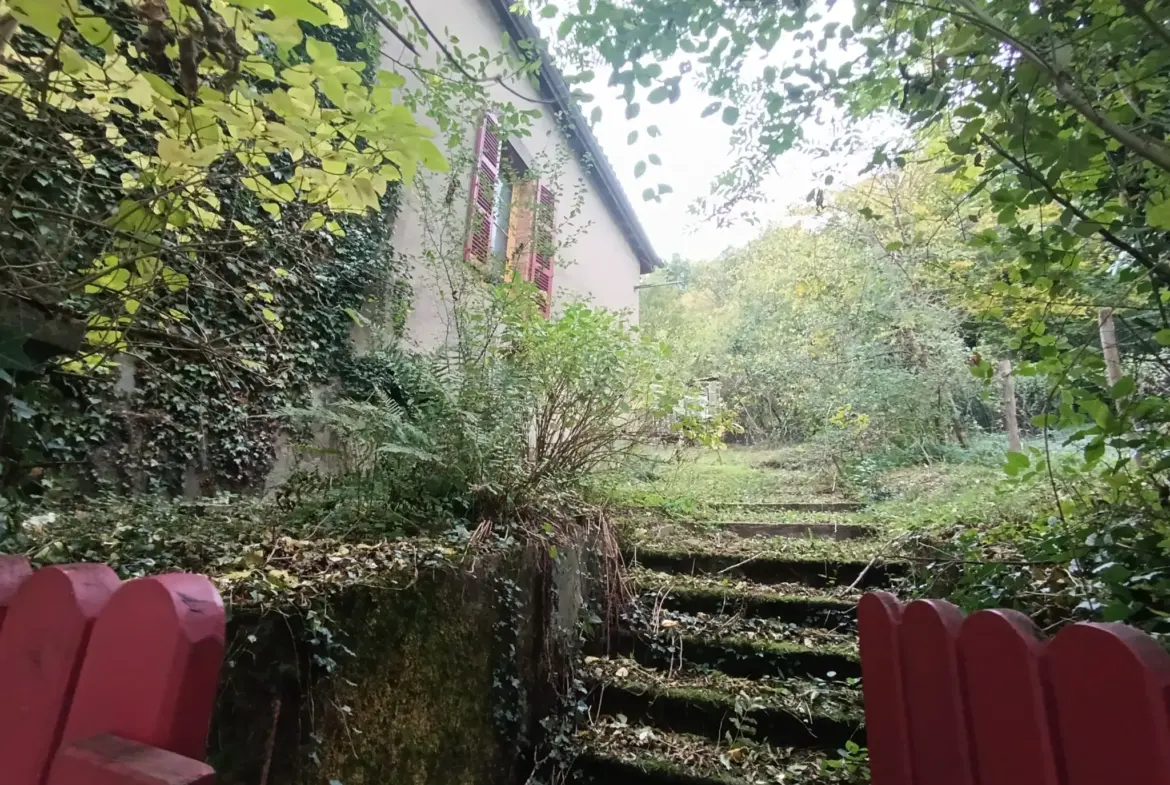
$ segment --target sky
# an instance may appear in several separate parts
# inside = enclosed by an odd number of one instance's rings
[[[677,103],[649,104],[640,93],[641,114],[634,120],[626,120],[619,90],[606,86],[608,74],[599,74],[597,80],[583,88],[596,96],[595,102],[582,107],[587,117],[595,105],[602,108],[602,117],[593,130],[615,170],[658,255],[667,261],[676,254],[691,260],[715,258],[725,249],[741,246],[760,235],[764,227],[743,222],[724,227],[702,221],[688,211],[694,200],[708,194],[711,181],[730,164],[730,127],[723,123],[718,112],[706,119],[699,116],[712,99],[687,82]],[[779,222],[791,208],[803,206],[810,190],[822,185],[826,166],[832,164],[837,184],[853,182],[870,154],[858,155],[855,160],[826,161],[806,152],[793,151],[784,155],[764,187],[768,203],[757,210],[763,222]],[[641,191],[662,183],[670,184],[674,192],[662,196],[662,202],[644,202]],[[826,21],[848,22],[853,4],[839,2],[826,16]],[[653,152],[661,157],[662,166],[650,166],[642,178],[634,178],[634,166]],[[816,142],[828,142],[832,127],[805,128],[806,136]],[[766,62],[759,62],[759,69],[768,64],[784,66],[783,41]],[[653,140],[645,133],[649,125],[657,125],[663,135]],[[634,146],[626,142],[632,129],[641,132]],[[677,70],[677,64],[662,64],[667,75]]]

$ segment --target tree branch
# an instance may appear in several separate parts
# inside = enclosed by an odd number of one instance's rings
[[[1095,107],[1088,98],[1077,90],[1067,72],[1045,59],[1039,52],[1004,28],[986,11],[969,0],[950,0],[965,9],[978,24],[996,35],[1001,42],[1011,47],[1027,60],[1042,70],[1052,80],[1054,92],[1090,122],[1134,152],[1165,171],[1170,172],[1170,149],[1154,139],[1120,124]]]
[[[1145,7],[1144,0],[1121,0],[1122,5],[1135,16],[1143,21],[1155,35],[1161,39],[1165,45],[1170,46],[1170,31],[1156,19],[1152,17]]]
[[[980,134],[980,138],[1006,160],[1022,172],[1027,174],[1042,185],[1044,189],[1054,201],[1072,212],[1081,220],[1096,225],[1098,234],[1113,246],[1129,254],[1163,284],[1170,285],[1170,270],[1142,251],[1112,232],[1090,216],[1054,188],[1041,173],[1025,161],[1014,156],[995,140],[986,134]]]

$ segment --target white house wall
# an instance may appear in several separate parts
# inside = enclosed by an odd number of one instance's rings
[[[630,311],[632,321],[637,321],[638,297],[635,289],[641,272],[636,256],[582,164],[569,153],[555,187],[559,195],[557,222],[562,223],[564,211],[582,182],[586,185],[580,214],[573,222],[577,227],[575,244],[560,251],[555,259],[554,290],[554,311],[569,301],[584,299],[611,309]],[[500,50],[502,29],[499,19],[486,0],[428,0],[417,5],[432,29],[457,36],[463,51],[474,52],[482,46],[495,53]],[[434,267],[416,262],[411,265],[413,294],[412,309],[406,320],[406,340],[419,348],[432,348],[447,341],[450,303],[445,294],[449,289]],[[553,117],[554,107],[523,101],[495,84],[493,98],[514,103],[522,108],[540,108],[544,114],[532,123],[531,135],[514,144],[522,158],[529,160],[544,154],[551,159],[564,159],[567,155],[555,153],[558,148],[568,151],[565,140]],[[407,188],[393,234],[395,252],[415,261],[429,245],[417,195]],[[465,182],[456,196],[454,209],[463,220],[471,186]],[[411,58],[399,42],[387,36],[384,45],[384,52],[404,60]],[[514,82],[510,86],[527,96],[539,96],[528,83]],[[439,189],[446,179],[433,179]],[[386,68],[400,70],[387,61]],[[462,249],[447,249],[450,254]]]

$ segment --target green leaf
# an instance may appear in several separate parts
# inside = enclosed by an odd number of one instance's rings
[[[657,195],[655,189],[651,188],[646,188],[642,193],[643,201],[650,201],[656,199]]]
[[[626,119],[634,119],[640,114],[640,104],[636,103],[631,103],[626,107],[625,114]]]
[[[648,157],[649,162],[653,165],[661,165],[662,162],[660,157],[656,153],[651,153]]]
[[[559,13],[559,8],[555,5],[545,5],[541,10],[541,18],[551,18],[555,16]]]
[[[1156,332],[1153,337],[1161,346],[1170,346],[1170,329],[1163,329]]]
[[[1112,416],[1109,406],[1098,398],[1088,398],[1080,401],[1080,408],[1092,418],[1099,427],[1103,428],[1107,426]]]
[[[1163,194],[1158,202],[1151,202],[1146,209],[1146,221],[1149,226],[1159,229],[1170,229],[1170,199],[1167,195]]]
[[[739,110],[735,107],[727,107],[723,110],[722,117],[723,122],[728,125],[733,125],[739,120]]]
[[[722,107],[722,101],[715,101],[707,106],[701,113],[701,117],[704,118],[711,116]]]
[[[665,86],[660,85],[652,90],[649,94],[647,99],[650,103],[655,104],[661,103],[669,98],[669,89]]]
[[[1029,467],[1030,461],[1027,455],[1021,452],[1009,451],[1006,455],[1006,461],[1004,467],[1004,471],[1010,476],[1016,476],[1021,471]]]
[[[1111,396],[1115,399],[1119,399],[1124,398],[1132,394],[1135,388],[1135,382],[1130,376],[1124,376],[1111,388]]]
[[[638,138],[639,134],[638,130],[634,130],[629,133],[627,137],[627,144],[631,145],[635,144]]]
[[[1086,463],[1092,464],[1097,463],[1103,457],[1105,449],[1104,441],[1100,439],[1095,439],[1084,448],[1084,459]]]
[[[639,160],[635,166],[634,170],[635,178],[639,178],[645,174],[647,167],[647,163],[643,160]]]
[[[661,134],[660,130],[657,125],[652,125],[646,128],[647,135],[653,138],[658,138]]]
[[[657,187],[657,191],[659,195],[673,193],[673,189],[670,185],[666,184],[659,184]]]
[[[599,107],[594,107],[591,112],[590,117],[590,122],[595,124],[601,121],[602,115],[602,109]]]

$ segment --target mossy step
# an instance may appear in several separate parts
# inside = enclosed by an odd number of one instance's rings
[[[662,572],[684,574],[730,575],[759,583],[800,583],[813,587],[848,586],[856,582],[859,590],[884,587],[907,571],[909,565],[899,562],[879,562],[804,560],[762,555],[746,558],[741,555],[710,552],[685,552],[641,547],[625,555],[626,564],[637,564],[645,568]]]
[[[750,698],[707,688],[690,686],[664,687],[640,682],[635,679],[619,679],[596,686],[590,693],[590,704],[597,713],[613,715],[622,714],[631,722],[648,725],[675,733],[689,733],[720,741],[728,729],[736,727],[737,722],[753,728],[753,738],[776,746],[820,749],[835,751],[851,740],[864,746],[863,717],[859,714],[812,713],[814,708],[799,714],[793,708],[770,704],[766,697]]]
[[[756,678],[805,675],[820,678],[841,679],[861,677],[860,661],[857,652],[841,647],[808,647],[797,644],[728,636],[715,638],[684,635],[648,637],[622,630],[610,640],[612,653],[633,657],[638,663],[651,667],[677,667],[681,662],[693,666],[705,666],[735,677]]]
[[[772,502],[711,502],[707,506],[716,509],[815,512],[837,512],[844,513],[860,511],[865,505],[859,502],[832,500],[834,501]]]
[[[825,764],[841,756],[821,751],[756,744],[746,739],[717,743],[691,734],[666,732],[628,724],[627,718],[601,717],[581,734],[587,749],[574,763],[574,770],[587,782],[599,785],[744,785],[762,782],[799,783],[803,785],[842,785],[865,782],[863,778],[840,769],[827,769]]]
[[[643,594],[653,596],[664,608],[685,613],[730,614],[737,613],[749,618],[771,618],[803,626],[830,629],[853,629],[856,624],[856,601],[826,596],[790,595],[765,591],[745,591],[741,588],[706,586],[664,586],[658,588],[646,584]]]
[[[856,524],[843,524],[832,522],[747,522],[732,521],[717,524],[720,529],[742,537],[754,537],[765,538],[782,537],[793,538],[816,537],[838,540],[863,539],[873,537],[877,531],[871,526]]]

